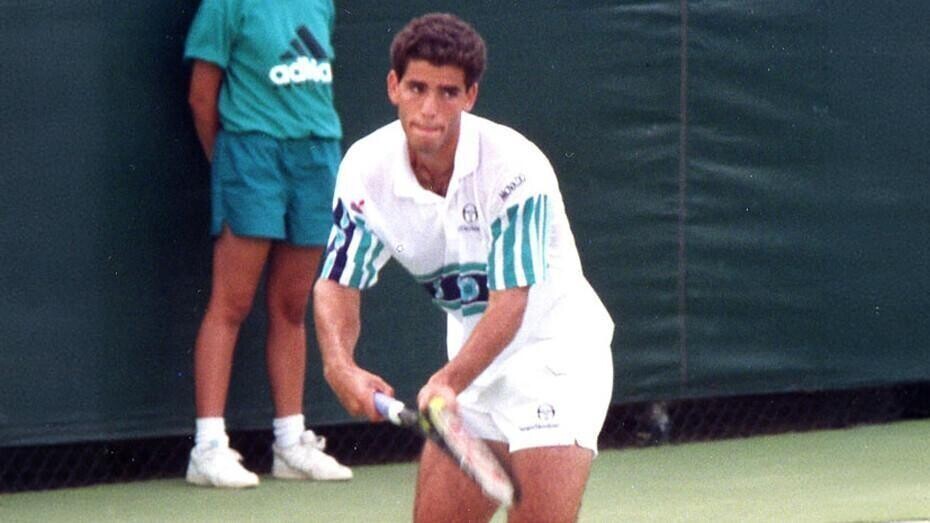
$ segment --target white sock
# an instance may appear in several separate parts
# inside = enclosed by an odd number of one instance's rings
[[[223,417],[205,417],[196,419],[195,447],[228,447],[229,439],[225,427],[225,422]]]
[[[298,443],[301,435],[305,430],[305,424],[304,415],[298,414],[273,419],[273,428],[275,439],[275,444],[281,448],[288,447]]]

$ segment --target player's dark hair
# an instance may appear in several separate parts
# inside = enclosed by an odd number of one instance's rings
[[[460,67],[464,71],[466,88],[480,81],[486,65],[486,45],[482,38],[470,25],[454,15],[443,13],[431,13],[411,20],[393,39],[390,49],[391,66],[398,78],[402,78],[410,61],[418,59],[424,60],[437,67],[449,65]]]

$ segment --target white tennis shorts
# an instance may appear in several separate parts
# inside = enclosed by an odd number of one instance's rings
[[[538,447],[578,445],[597,453],[597,441],[611,400],[613,380],[613,365],[610,345],[613,332],[612,326],[609,331],[570,340],[565,337],[545,339],[523,347],[509,359],[494,380],[484,385],[472,384],[458,396],[459,411],[467,428],[475,437],[508,443],[510,452]]]

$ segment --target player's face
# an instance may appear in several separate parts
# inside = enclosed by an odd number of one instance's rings
[[[471,110],[476,100],[478,88],[476,83],[466,89],[464,71],[456,66],[435,66],[424,60],[410,60],[403,78],[398,78],[395,72],[391,71],[388,76],[388,94],[391,101],[398,109],[398,115],[404,129],[411,152],[426,155],[447,154],[453,156],[457,142],[462,112]]]

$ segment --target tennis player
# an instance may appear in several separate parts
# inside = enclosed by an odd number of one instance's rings
[[[614,324],[583,274],[553,169],[541,150],[516,131],[472,114],[486,60],[485,43],[470,25],[449,14],[431,14],[412,20],[392,41],[386,91],[400,118],[353,144],[340,166],[334,202],[334,224],[314,296],[315,319],[326,379],[350,414],[379,419],[371,399],[375,390],[392,394],[394,389],[381,377],[358,366],[353,357],[360,330],[360,291],[376,284],[380,268],[392,257],[411,273],[446,314],[448,363],[432,375],[417,396],[420,409],[435,395],[452,403],[472,434],[486,440],[514,477],[523,495],[508,513],[511,521],[575,521],[612,391],[611,342]],[[416,521],[488,521],[498,508],[434,443],[427,441],[421,456],[414,513]]]

